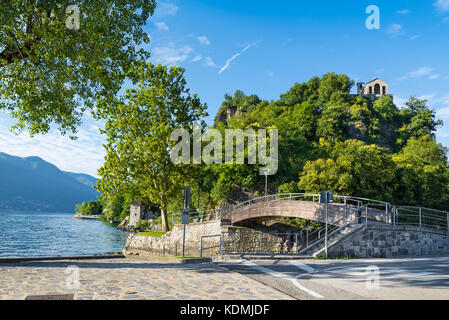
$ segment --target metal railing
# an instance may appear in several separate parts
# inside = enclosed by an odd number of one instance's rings
[[[433,229],[449,231],[449,212],[439,210],[420,207],[406,206],[394,206],[392,212],[392,222],[393,226],[399,226],[404,225],[415,226],[421,228]]]
[[[189,217],[189,222],[192,223],[199,223],[211,221],[220,219],[221,217],[221,210],[219,209],[214,209],[212,210],[190,212]],[[173,212],[175,213],[171,213],[172,219],[172,223],[175,224],[180,224],[182,220],[182,212]]]
[[[221,242],[222,236],[223,235],[210,235],[208,236],[201,236],[200,241],[200,256],[202,259],[203,255],[203,251],[211,249],[215,249],[219,248],[220,250],[220,255],[222,251],[221,249],[222,247],[222,240]],[[220,243],[221,244],[217,245],[206,247],[203,246],[204,242],[203,239],[212,238],[218,238],[216,237],[220,237]]]
[[[394,226],[405,225],[417,226],[423,228],[430,228],[449,231],[449,212],[445,211],[421,207],[405,206],[396,206],[387,202],[366,198],[334,195],[334,203],[329,205],[344,205],[345,211],[344,216],[347,216],[347,212],[357,212],[362,209],[364,218],[365,224],[377,222],[390,224]],[[258,203],[295,200],[293,201],[303,201],[320,202],[320,194],[306,193],[287,193],[283,194],[268,195],[256,198],[243,202],[231,207],[231,211]],[[190,215],[190,222],[205,222],[224,218],[223,209],[215,209],[206,211],[192,212]],[[182,216],[181,212],[171,213],[173,223],[181,223]]]
[[[297,201],[300,199],[303,201],[320,202],[320,194],[304,193],[287,193],[285,194],[268,195],[256,198],[243,202],[233,206],[233,210],[254,204],[259,203],[279,201],[284,201],[293,200]],[[367,203],[373,204],[377,204],[380,206],[390,206],[390,204],[386,202],[382,201],[364,198],[356,197],[334,195],[334,203],[340,203],[347,204],[351,203],[360,206]]]

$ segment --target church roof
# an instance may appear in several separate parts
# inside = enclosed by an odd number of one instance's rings
[[[379,80],[383,82],[387,82],[379,78],[376,78],[368,82],[367,83],[367,84],[371,83],[377,80]]]

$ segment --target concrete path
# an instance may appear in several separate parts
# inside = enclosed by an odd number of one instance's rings
[[[0,300],[24,299],[29,295],[65,294],[75,294],[75,300],[98,299],[191,299],[234,300],[238,299],[253,300],[265,299],[269,300],[292,299],[289,296],[244,276],[212,263],[192,265],[170,264],[153,263],[146,261],[126,259],[112,259],[108,260],[60,261],[50,261],[10,263],[0,263]]]
[[[398,300],[402,299],[417,300],[449,299],[449,257],[430,257],[428,258],[389,259],[337,260],[247,260],[221,262],[220,265],[268,285],[301,300],[322,300],[387,299]]]

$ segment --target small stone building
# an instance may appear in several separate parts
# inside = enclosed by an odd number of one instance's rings
[[[140,202],[133,202],[131,203],[130,204],[130,218],[129,225],[135,227],[138,221],[141,220],[150,220],[154,219],[154,216],[153,211],[149,210]]]
[[[372,98],[377,98],[382,97],[389,94],[389,90],[388,83],[385,81],[378,78],[375,79],[365,84],[364,82],[357,83],[357,94],[360,95]]]
[[[133,202],[131,203],[130,204],[130,218],[129,225],[135,227],[137,223],[143,216],[143,207],[141,202]]]

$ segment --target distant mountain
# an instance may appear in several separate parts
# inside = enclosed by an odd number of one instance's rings
[[[91,187],[96,184],[98,179],[92,176],[85,174],[79,173],[75,173],[64,171],[64,173],[65,173],[76,179],[77,181],[90,187]]]
[[[96,200],[99,194],[93,189],[92,185],[95,184],[97,179],[89,175],[66,172],[62,171],[52,164],[45,161],[38,157],[28,157],[24,158],[13,156],[0,152],[0,210],[40,211],[55,212],[74,212],[75,205],[84,201]]]

